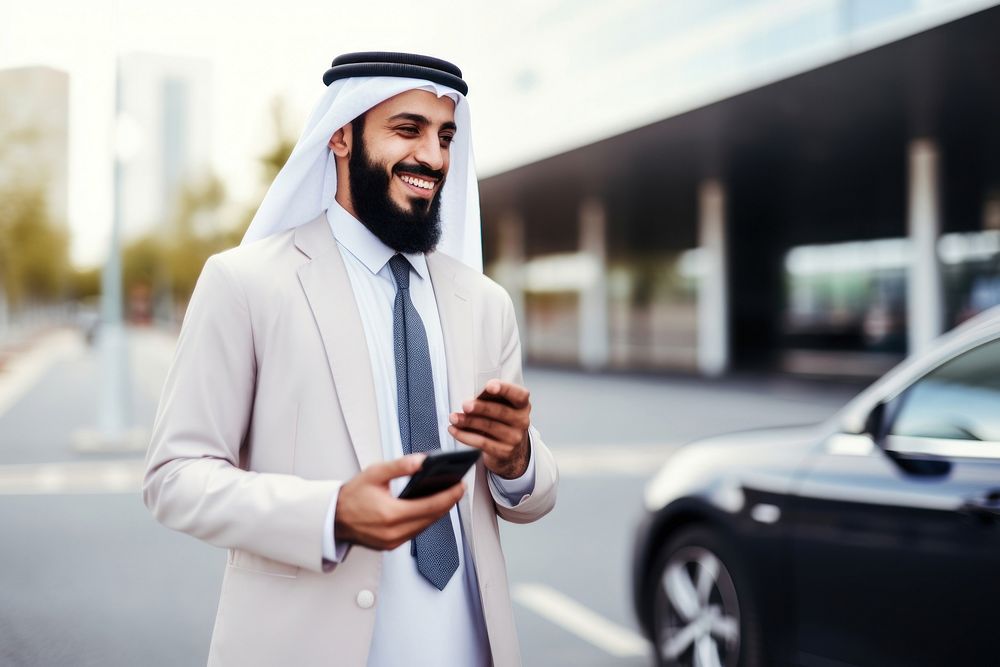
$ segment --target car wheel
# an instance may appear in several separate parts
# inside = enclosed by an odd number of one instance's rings
[[[722,537],[705,527],[689,527],[681,530],[669,540],[659,555],[653,570],[649,585],[655,587],[652,597],[652,623],[654,646],[657,664],[666,667],[755,667],[759,665],[759,639],[748,583],[734,554]]]

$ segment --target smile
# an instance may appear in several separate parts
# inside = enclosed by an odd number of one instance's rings
[[[412,187],[427,191],[433,190],[436,184],[436,181],[431,181],[408,175],[399,175],[399,178],[404,182]]]

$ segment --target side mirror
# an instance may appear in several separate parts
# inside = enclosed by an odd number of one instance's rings
[[[886,403],[881,401],[873,407],[865,421],[864,428],[864,433],[870,436],[875,444],[882,447],[888,434],[888,421],[886,418]]]
[[[873,407],[865,422],[865,434],[901,469],[907,474],[925,477],[940,477],[950,474],[952,466],[950,462],[936,457],[921,455],[915,455],[895,450],[890,441],[890,432],[894,417],[900,405],[898,401],[888,403],[881,401]]]

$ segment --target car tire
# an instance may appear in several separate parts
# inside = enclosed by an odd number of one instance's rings
[[[743,565],[724,537],[706,525],[684,527],[671,536],[658,554],[647,583],[651,608],[650,616],[656,663],[662,667],[692,667],[705,664],[723,667],[760,667],[763,663],[760,653],[761,639],[754,601]],[[700,660],[696,662],[695,652],[700,652]]]

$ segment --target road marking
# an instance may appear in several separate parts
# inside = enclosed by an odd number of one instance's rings
[[[0,465],[0,495],[39,495],[139,493],[146,463],[141,458],[109,461]]]
[[[145,464],[141,459],[127,458],[114,460],[0,465],[0,495],[127,493],[139,492]],[[657,470],[671,450],[668,445],[644,446],[635,447],[612,446],[563,449],[554,450],[561,475],[565,477],[623,475],[651,475]]]
[[[38,382],[46,371],[58,362],[75,357],[83,353],[85,349],[80,334],[72,330],[60,330],[45,336],[34,344],[24,353],[14,357],[0,374],[0,417]]]
[[[677,447],[678,443],[661,443],[659,444],[632,444],[624,445],[610,444],[570,447],[554,446],[550,449],[556,460],[561,476],[575,477],[620,475],[625,476],[650,476],[657,472],[673,450]]]
[[[610,654],[619,657],[648,657],[650,653],[649,643],[635,632],[606,619],[588,608],[550,587],[542,584],[520,584],[513,587],[512,597],[515,601],[546,619]]]

